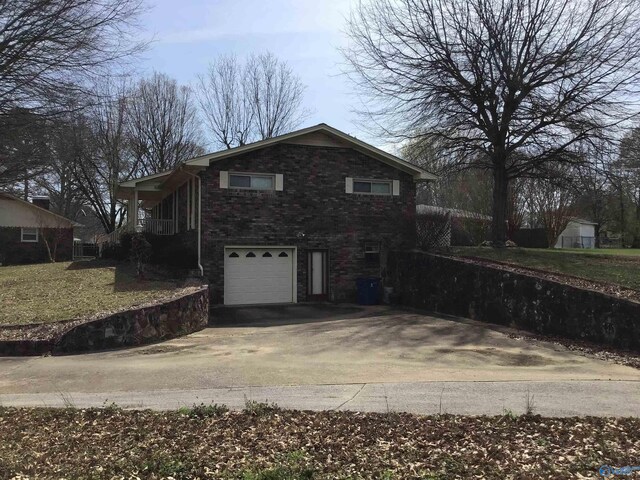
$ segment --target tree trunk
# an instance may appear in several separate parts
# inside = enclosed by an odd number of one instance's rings
[[[493,177],[494,181],[493,188],[492,223],[492,240],[494,248],[504,248],[507,240],[507,217],[508,195],[508,178],[506,170],[504,166],[504,162],[499,162],[498,166],[494,161]]]
[[[625,231],[626,227],[625,212],[624,197],[622,187],[621,185],[619,189],[620,193],[619,197],[620,205],[619,203],[620,211],[620,223],[621,241],[621,245],[623,249],[626,246],[625,241]]]

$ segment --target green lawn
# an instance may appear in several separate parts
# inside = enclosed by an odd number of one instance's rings
[[[547,249],[535,249],[513,248],[499,250],[485,247],[457,247],[452,250],[455,255],[462,256],[473,256],[523,266],[567,274],[591,280],[619,285],[640,291],[640,250],[623,249],[619,250],[607,250],[603,249],[589,250]]]
[[[631,249],[627,248],[623,249],[616,249],[600,248],[598,249],[549,249],[550,252],[565,253],[578,253],[592,255],[603,255],[626,256],[636,256],[640,257],[640,249]]]
[[[90,262],[67,262],[59,263],[0,267],[0,324],[23,324],[49,322],[86,317],[103,312],[115,311],[164,296],[177,289],[173,282],[138,280],[133,270],[129,265],[113,265],[98,261]]]

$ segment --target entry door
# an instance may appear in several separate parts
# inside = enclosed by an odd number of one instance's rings
[[[238,305],[280,303],[295,303],[295,275],[294,248],[278,247],[226,247],[225,251],[224,274],[224,304],[229,305]]]
[[[309,300],[326,300],[328,297],[328,256],[326,250],[316,250],[308,252],[308,289],[307,291]]]

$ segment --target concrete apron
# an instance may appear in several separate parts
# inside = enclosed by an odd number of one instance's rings
[[[223,404],[233,409],[242,409],[248,400],[275,403],[282,408],[306,410],[340,410],[387,413],[392,412],[407,412],[419,414],[500,415],[511,413],[519,415],[529,410],[536,414],[552,417],[579,416],[640,416],[640,381],[568,381],[564,382],[443,382],[385,383],[235,387],[192,390],[162,390],[139,392],[115,392],[93,393],[68,392],[27,394],[0,394],[0,405],[5,406],[38,407],[74,407],[79,408],[102,407],[114,404],[125,409],[171,410],[201,404]]]

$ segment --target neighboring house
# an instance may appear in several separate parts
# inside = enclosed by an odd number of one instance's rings
[[[476,246],[484,241],[491,221],[491,216],[471,211],[431,205],[421,204],[416,206],[416,213],[418,217],[418,232],[420,248],[441,248],[451,246]]]
[[[595,234],[597,223],[577,218],[573,218],[569,222],[567,226],[559,236],[554,248],[595,248]]]
[[[24,200],[7,193],[0,192],[0,264],[15,264],[49,262],[49,254],[47,248],[47,241],[52,252],[55,250],[55,260],[60,261],[71,260],[73,256],[73,228],[79,225],[68,219],[49,211],[49,200],[45,197],[39,197],[33,198],[33,203]]]
[[[454,218],[474,220],[480,221],[491,222],[492,216],[470,211],[424,204],[420,204],[416,206],[416,214],[448,215]]]
[[[364,276],[382,276],[385,252],[390,248],[409,247],[415,245],[415,182],[435,179],[430,173],[324,124],[251,144],[198,157],[184,162],[174,170],[121,183],[117,196],[128,202],[129,231],[134,228],[158,235],[171,235],[187,249],[190,244],[197,252],[197,266],[208,280],[213,303],[241,304],[291,303],[324,299],[338,301],[355,299],[356,278]],[[145,218],[141,221],[137,206],[145,210]]]

